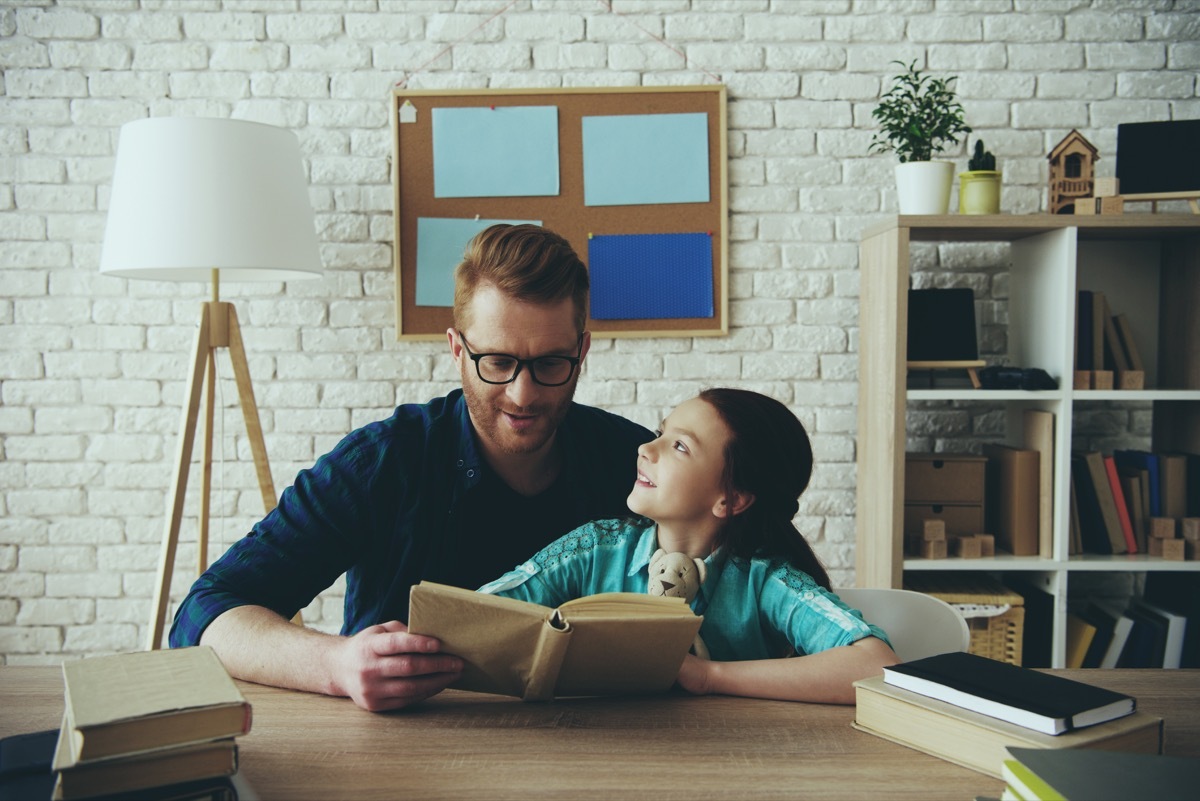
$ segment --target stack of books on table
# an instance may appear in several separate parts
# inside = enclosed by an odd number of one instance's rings
[[[1084,749],[1044,749],[1008,748],[1010,757],[1003,762],[1003,777],[1006,783],[1004,796],[1022,801],[1178,801],[1196,798],[1200,792],[1200,759]]]
[[[237,736],[247,733],[251,725],[251,708],[210,647],[118,654],[64,663],[65,710],[52,765],[56,774],[53,798],[65,800],[102,797],[234,800],[245,797],[247,787],[234,781],[238,763]]]
[[[1039,749],[1085,748],[1159,754],[1162,747],[1162,719],[1136,710],[1135,698],[1062,677],[959,651],[886,667],[883,675],[856,682],[856,728],[1000,779],[1009,746]]]

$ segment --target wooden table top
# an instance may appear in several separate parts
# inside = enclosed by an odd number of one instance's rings
[[[852,729],[853,707],[679,695],[617,699],[582,699],[529,705],[512,699],[449,690],[413,710],[375,715],[356,708],[351,701],[238,682],[253,707],[253,730],[239,740],[241,771],[262,799],[415,798],[427,799],[650,798],[659,801],[702,798],[807,799],[970,799],[979,795],[1000,796],[1001,781]],[[1140,709],[1165,718],[1166,754],[1200,756],[1200,670],[1063,670],[1056,673],[1135,695]],[[63,710],[61,671],[55,667],[0,667],[0,736],[57,727]]]

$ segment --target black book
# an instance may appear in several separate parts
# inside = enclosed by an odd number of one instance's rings
[[[1124,538],[1120,531],[1115,508],[1102,457],[1098,452],[1085,453],[1073,453],[1072,458],[1072,476],[1075,482],[1081,543],[1085,552],[1106,555],[1125,552]],[[1121,550],[1115,550],[1113,546],[1117,536],[1121,542]],[[1116,537],[1109,532],[1116,526]],[[1101,493],[1108,493],[1107,498]]]
[[[1093,292],[1081,289],[1078,293],[1077,316],[1076,362],[1075,369],[1081,371],[1102,369],[1102,366],[1095,366],[1093,362],[1093,344],[1092,340],[1093,312]]]
[[[1082,668],[1099,668],[1113,636],[1115,623],[1114,619],[1094,604],[1090,603],[1078,611],[1079,617],[1095,628],[1095,633],[1084,656]]]
[[[1133,697],[1073,680],[964,652],[951,652],[887,667],[883,671],[886,683],[1041,732],[1055,735],[1133,714],[1137,703]]]
[[[1053,631],[1054,599],[1050,594],[1028,582],[1015,577],[1006,577],[1005,584],[1023,597],[1025,612],[1022,648],[1022,666],[1034,668],[1051,668],[1051,648]]]
[[[1139,668],[1163,668],[1167,637],[1167,622],[1143,607],[1131,603],[1125,613],[1133,619],[1133,625],[1129,639],[1118,663],[1118,667]]]

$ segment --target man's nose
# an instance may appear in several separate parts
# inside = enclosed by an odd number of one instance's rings
[[[523,407],[531,405],[536,398],[540,387],[533,380],[531,371],[527,365],[518,374],[514,380],[507,385],[507,394],[511,401],[518,406]]]

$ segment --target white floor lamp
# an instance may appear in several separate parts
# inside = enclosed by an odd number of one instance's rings
[[[245,121],[205,118],[151,118],[130,122],[121,127],[100,268],[103,274],[128,278],[179,281],[212,281],[211,301],[202,304],[189,369],[176,463],[162,544],[147,642],[149,651],[161,646],[202,392],[205,398],[198,545],[198,572],[206,569],[211,482],[216,350],[228,349],[265,510],[274,509],[276,498],[235,306],[219,300],[219,281],[281,281],[319,276],[321,264],[306,176],[296,135],[287,129]]]

